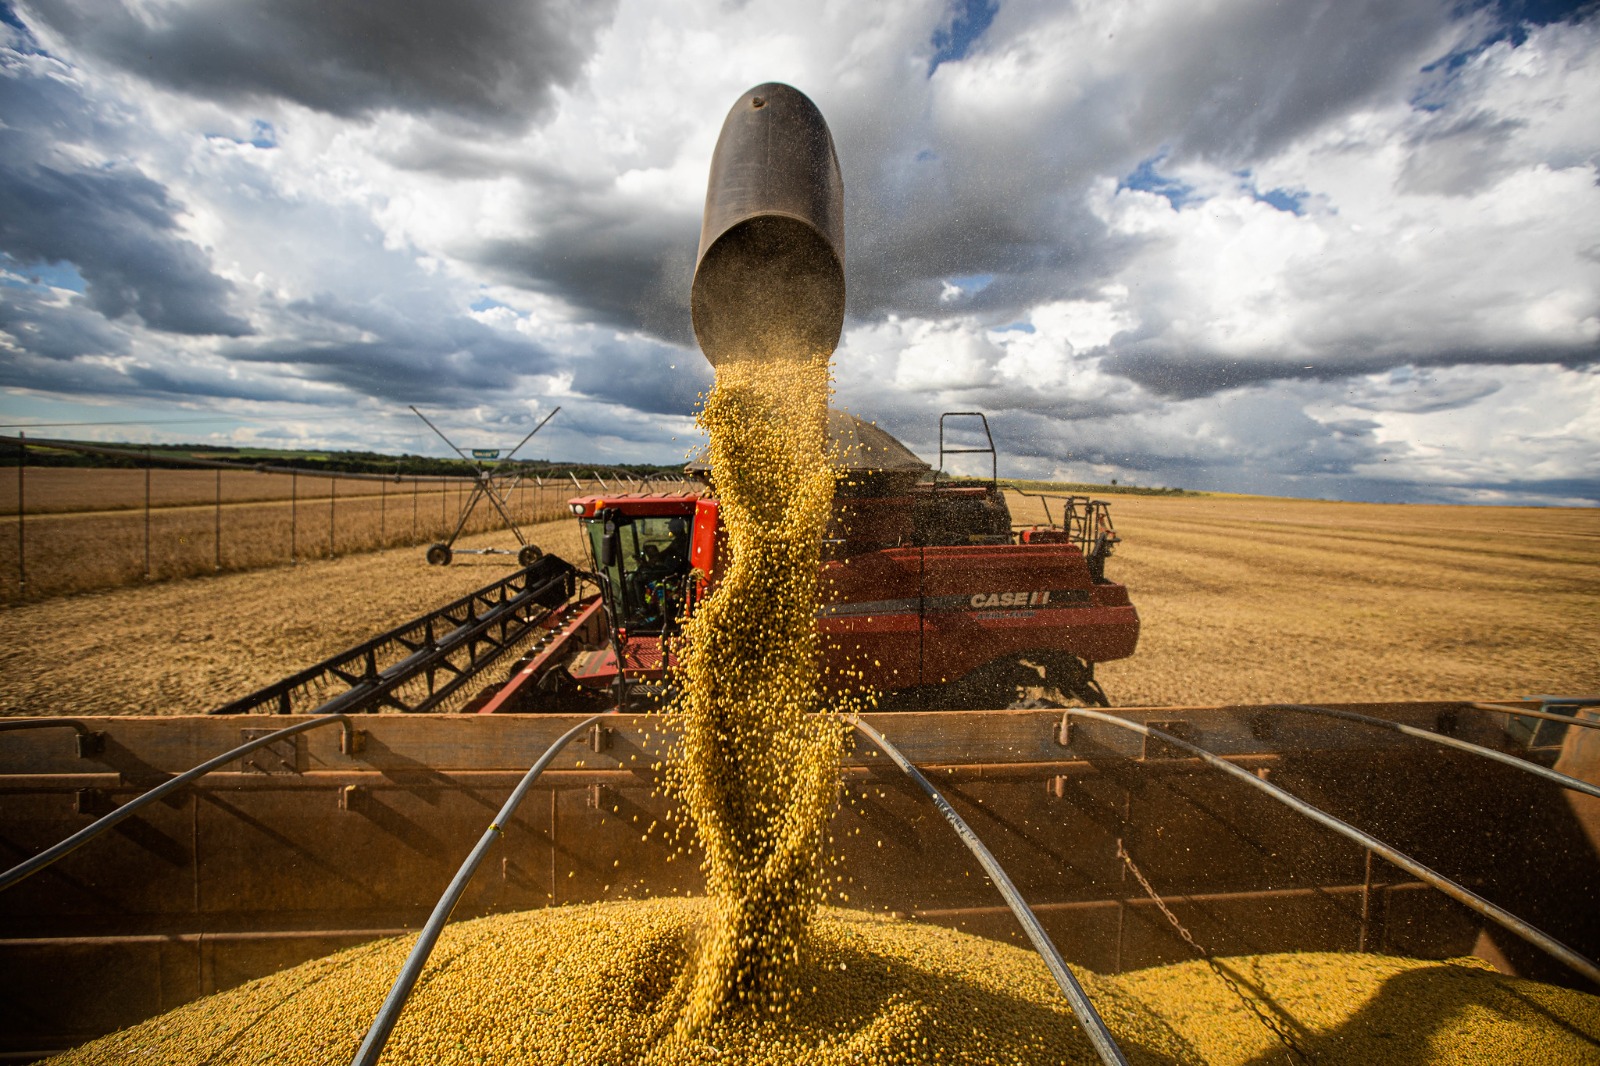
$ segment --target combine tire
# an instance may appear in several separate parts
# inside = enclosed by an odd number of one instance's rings
[[[529,544],[523,546],[518,553],[517,557],[519,565],[526,567],[531,566],[543,556],[543,550],[535,545]]]
[[[452,552],[448,545],[441,543],[437,543],[430,546],[426,554],[426,559],[429,565],[440,566],[448,566],[452,559]]]
[[[1041,668],[1048,698],[1050,689],[1062,699],[1077,702],[1089,707],[1110,707],[1109,699],[1094,677],[1093,665],[1067,652],[1047,652],[1026,657],[1030,664]]]
[[[1068,652],[1042,650],[1011,658],[995,659],[944,690],[936,705],[950,709],[1038,709],[1076,705],[1107,707],[1110,702],[1094,678],[1092,666]]]

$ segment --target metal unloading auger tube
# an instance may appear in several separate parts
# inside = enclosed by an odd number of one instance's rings
[[[691,299],[693,327],[703,353],[714,366],[743,359],[770,358],[791,353],[829,355],[839,342],[845,306],[843,188],[834,143],[821,113],[808,97],[788,85],[767,82],[744,93],[727,114],[713,155]]]

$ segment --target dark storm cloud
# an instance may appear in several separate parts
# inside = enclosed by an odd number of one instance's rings
[[[1281,149],[1304,132],[1377,97],[1395,92],[1417,70],[1418,60],[1439,58],[1425,54],[1457,12],[1454,4],[1438,0],[1401,4],[1387,0],[1320,0],[1314,3],[1240,5],[1220,14],[1197,8],[1181,36],[1163,36],[1160,48],[1129,68],[1143,76],[1146,91],[1137,94],[1132,122],[1136,127],[1170,129],[1165,141],[1178,157],[1191,154],[1227,165],[1239,165]]]
[[[671,344],[694,345],[688,303],[699,224],[698,217],[636,210],[620,211],[613,205],[576,195],[568,202],[552,197],[540,202],[542,236],[536,241],[490,241],[466,250],[466,254],[502,282],[556,296],[584,310],[593,321],[625,330],[642,330]]]
[[[257,402],[280,402],[311,405],[348,404],[348,397],[331,395],[328,389],[318,390],[292,377],[243,377],[220,365],[167,360],[156,366],[130,359],[114,363],[98,360],[48,358],[29,348],[0,360],[0,387],[32,390],[47,393],[186,403],[198,397]]]
[[[1440,352],[1392,350],[1376,351],[1353,344],[1340,351],[1319,355],[1309,367],[1300,357],[1244,358],[1165,343],[1145,343],[1113,348],[1102,364],[1107,371],[1134,382],[1159,396],[1175,399],[1194,399],[1245,386],[1290,380],[1327,382],[1375,373],[1397,367],[1440,368],[1462,366],[1558,365],[1576,369],[1600,363],[1600,346],[1530,345],[1513,348],[1495,345],[1478,348],[1455,348]],[[1467,405],[1487,392],[1458,398],[1453,396],[1419,401],[1420,407],[1407,407],[1404,400],[1394,400],[1395,406],[1384,406],[1382,400],[1363,402],[1373,410],[1440,411]]]
[[[1445,4],[1424,0],[1419,4],[1325,3],[1310,8],[1248,3],[1229,13],[1185,16],[1180,26],[1140,27],[1127,42],[1108,42],[1127,54],[1076,91],[1048,91],[1025,113],[990,122],[973,120],[959,97],[940,103],[925,78],[872,72],[867,91],[840,92],[812,85],[838,144],[847,193],[847,287],[851,325],[879,321],[890,315],[936,319],[969,314],[994,327],[1016,320],[1044,301],[1093,297],[1101,286],[1149,249],[1144,241],[1112,233],[1091,208],[1087,191],[1095,180],[1130,172],[1152,156],[1206,158],[1244,166],[1357,103],[1395,89],[1429,59],[1451,14]],[[545,160],[512,164],[480,143],[435,132],[415,135],[390,157],[395,164],[460,178],[511,176],[534,192],[533,237],[489,241],[454,250],[502,282],[559,297],[597,323],[692,346],[687,302],[698,217],[651,213],[650,207],[618,200],[608,187],[586,188]],[[1172,368],[1147,345],[1122,355],[1130,373],[1172,395],[1190,395],[1301,372],[1292,365],[1249,364],[1185,350],[1185,367]],[[1064,15],[1002,6],[991,28],[940,64],[936,78],[1007,47],[1025,49],[1040,21]],[[947,278],[992,275],[987,287],[948,299]],[[931,11],[930,34],[946,14]]]
[[[23,138],[6,129],[0,134],[0,248],[22,262],[73,263],[86,282],[84,301],[109,319],[134,314],[155,329],[184,334],[240,336],[250,331],[249,323],[225,310],[233,287],[211,272],[207,254],[179,234],[173,217],[181,210],[161,186],[135,171],[58,168],[29,160]]]
[[[861,320],[878,320],[890,314],[937,319],[954,314],[978,314],[999,324],[1016,318],[1038,303],[1081,295],[1081,289],[1114,272],[1124,255],[1126,243],[1112,238],[1080,199],[1011,199],[999,188],[995,197],[976,197],[960,207],[931,203],[920,189],[906,208],[886,217],[866,218],[854,233],[847,273],[850,315]],[[950,301],[943,299],[946,279],[990,275],[994,278],[981,292]],[[876,209],[863,204],[857,217]]]
[[[1457,490],[1479,490],[1522,497],[1545,497],[1582,499],[1600,505],[1600,477],[1574,477],[1576,478],[1533,479],[1510,481],[1471,481],[1450,487]]]
[[[710,367],[698,350],[653,344],[642,344],[634,339],[627,342],[611,341],[596,347],[594,351],[571,359],[573,373],[572,388],[596,399],[625,406],[644,413],[678,416],[692,415],[698,406],[699,396],[710,388],[713,378]]]
[[[548,107],[557,88],[571,83],[581,72],[599,31],[610,22],[615,2],[580,0],[393,0],[382,3],[346,3],[321,0],[195,0],[151,6],[119,0],[28,0],[24,10],[79,49],[158,84],[206,99],[277,97],[347,118],[386,109],[453,115],[488,124],[519,125]]]
[[[1494,380],[1441,381],[1427,374],[1404,368],[1390,374],[1388,380],[1378,384],[1368,385],[1352,395],[1348,394],[1341,401],[1347,405],[1371,411],[1415,414],[1434,413],[1464,408],[1501,390],[1501,382]]]
[[[1514,164],[1506,158],[1507,138],[1522,126],[1521,122],[1500,118],[1481,111],[1466,116],[1446,116],[1428,123],[1413,136],[1408,146],[1410,150],[1399,177],[1398,186],[1405,193],[1431,193],[1455,196],[1470,196],[1492,185],[1514,169]]]
[[[86,355],[120,354],[128,349],[128,339],[125,333],[100,314],[83,306],[79,301],[63,301],[56,295],[38,287],[0,282],[0,330],[10,334],[23,349],[47,361],[58,362]]]
[[[1195,399],[1226,390],[1278,380],[1287,377],[1330,377],[1329,370],[1319,374],[1289,360],[1245,360],[1219,353],[1209,353],[1192,349],[1173,350],[1171,346],[1148,344],[1113,350],[1102,365],[1109,372],[1132,381],[1157,395],[1174,399]],[[1333,371],[1332,376],[1371,371],[1369,366],[1362,370],[1351,368],[1343,372]]]
[[[379,299],[357,304],[327,293],[311,299],[296,301],[274,311],[275,330],[272,340],[231,344],[222,351],[227,358],[244,363],[276,363],[292,365],[307,379],[341,386],[353,392],[396,402],[463,402],[515,388],[520,378],[550,371],[556,364],[546,349],[515,334],[504,332],[444,308]]]
[[[1085,192],[1096,178],[1128,174],[1151,157],[1198,158],[1242,168],[1356,104],[1396,88],[1424,62],[1450,17],[1449,5],[1432,1],[1403,5],[1374,0],[1365,3],[1243,4],[1221,12],[1201,8],[1169,25],[1135,27],[1103,46],[1122,58],[1103,74],[1089,66],[1068,85],[1027,97],[1027,110],[982,122],[970,119],[959,95],[930,117],[922,97],[896,85],[900,98],[839,98],[827,110],[840,151],[848,195],[850,311],[871,320],[889,313],[935,317],[977,310],[1001,320],[1045,299],[1071,298],[1105,279],[1137,249],[1112,236],[1086,205]],[[1042,11],[1018,4],[1002,8],[975,55],[1029,54]],[[970,302],[940,303],[943,278],[993,273],[996,281]],[[1051,8],[1044,19],[1076,17]],[[1055,75],[1047,66],[1026,76]]]
[[[76,89],[35,69],[12,65],[0,79],[0,223],[0,250],[20,264],[72,263],[86,283],[82,303],[110,319],[135,315],[152,328],[179,334],[241,336],[251,331],[247,322],[227,310],[233,287],[211,271],[208,254],[181,234],[176,219],[183,209],[162,186],[132,166],[81,163],[58,150],[58,145],[95,132],[96,123],[81,116],[89,110]]]

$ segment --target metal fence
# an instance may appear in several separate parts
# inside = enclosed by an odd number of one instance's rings
[[[13,576],[0,587],[0,603],[142,582],[295,563],[404,546],[421,546],[448,538],[476,484],[475,477],[328,472],[274,464],[249,464],[71,442],[0,435],[0,443],[16,446],[16,462],[0,472],[0,516],[14,523],[15,537],[0,537],[0,572]],[[615,468],[585,467],[497,471],[495,485],[513,519],[522,527],[567,516],[566,499],[589,492],[680,491],[688,487],[681,479],[643,478]],[[29,450],[41,448],[132,460],[135,467],[69,467],[29,465]],[[463,537],[507,529],[496,509],[481,501],[462,532]]]

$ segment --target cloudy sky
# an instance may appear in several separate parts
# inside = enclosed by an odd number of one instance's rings
[[[1408,502],[1600,504],[1600,13],[1593,4],[1314,0],[997,0],[746,0],[469,0],[334,4],[311,0],[0,0],[0,422],[36,424],[36,435],[442,452],[406,405],[434,412],[465,446],[509,445],[554,405],[562,408],[527,455],[598,461],[678,461],[695,440],[692,411],[711,375],[689,332],[687,299],[710,155],[726,109],[751,84],[785,80],[813,97],[832,126],[846,180],[849,311],[836,365],[839,404],[884,425],[925,456],[936,451],[940,410],[986,410],[1010,475]]]

